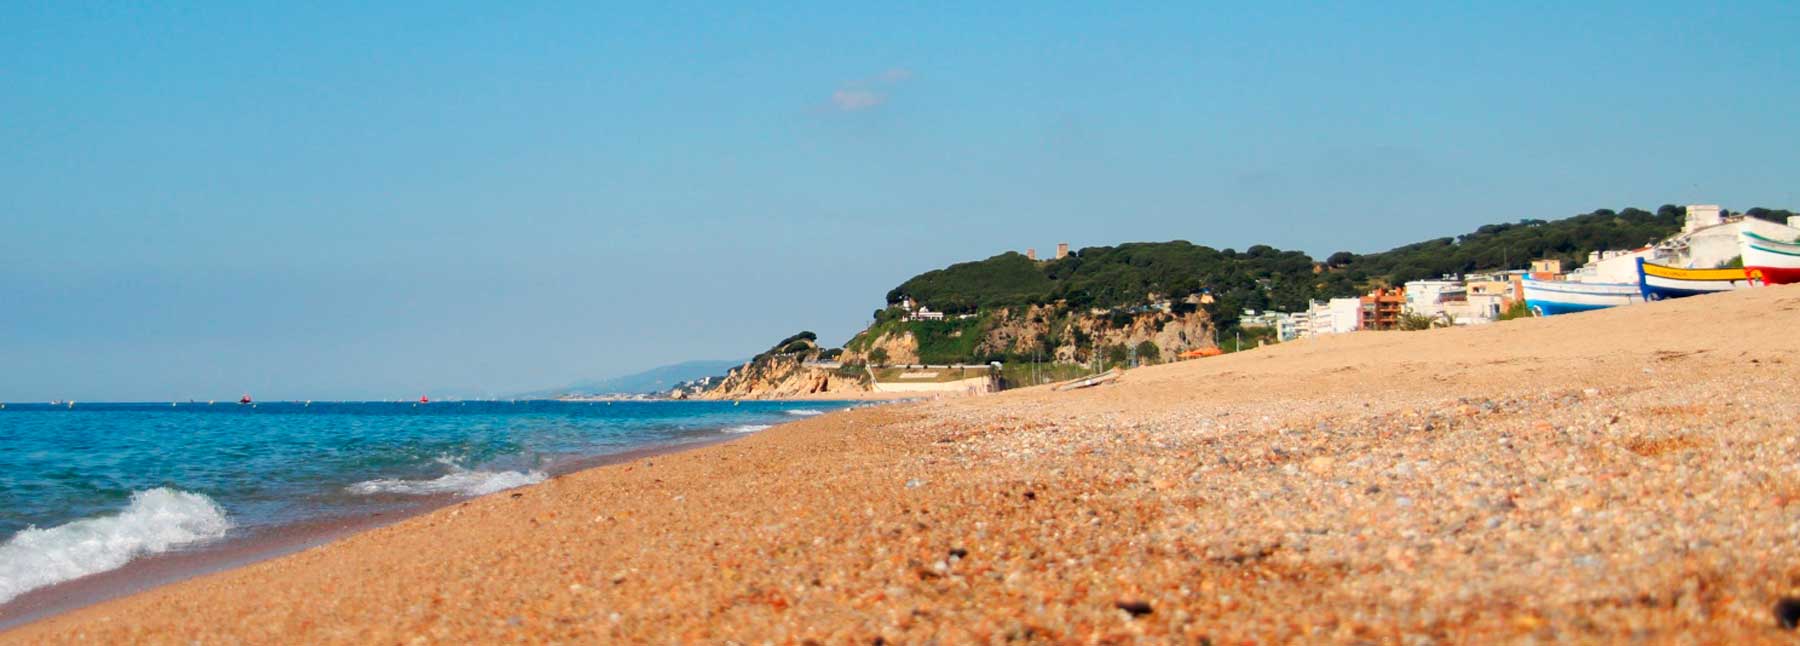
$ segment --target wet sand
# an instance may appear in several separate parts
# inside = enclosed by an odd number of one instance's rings
[[[530,487],[464,502],[287,556],[109,601],[0,634],[6,643],[806,642],[836,643],[1163,642],[1264,643],[1603,642],[1792,643],[1772,608],[1800,590],[1800,399],[1800,287],[1787,286],[1465,329],[1351,334],[1129,372],[1116,384],[1057,394],[1042,387],[992,396],[844,411],[784,425],[739,441],[585,470]]]

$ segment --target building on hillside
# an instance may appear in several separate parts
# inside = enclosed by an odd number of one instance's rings
[[[1511,271],[1486,274],[1473,274],[1465,277],[1465,285],[1471,298],[1490,296],[1500,297],[1504,301],[1502,306],[1510,306],[1511,301],[1522,300],[1523,296],[1520,278],[1525,272],[1519,271]]]
[[[1387,330],[1396,329],[1405,306],[1405,288],[1388,289],[1378,288],[1360,299],[1360,313],[1358,329],[1369,330]]]
[[[1300,339],[1308,337],[1312,334],[1312,310],[1310,309],[1290,314],[1287,322],[1292,334],[1292,339]]]
[[[1065,242],[1058,244],[1055,258],[1058,260],[1065,258],[1069,255],[1069,244]]]
[[[939,321],[944,320],[945,316],[943,312],[932,311],[927,306],[921,306],[917,311],[913,312],[908,316],[909,320],[930,321]]]
[[[1239,325],[1244,328],[1263,328],[1275,331],[1277,340],[1281,342],[1291,341],[1302,336],[1300,329],[1311,319],[1306,312],[1294,313],[1267,311],[1259,313],[1255,310],[1245,309],[1240,316]]]
[[[1686,205],[1686,219],[1681,234],[1691,234],[1701,229],[1725,223],[1724,211],[1720,205]]]
[[[1241,312],[1239,319],[1239,327],[1246,328],[1274,328],[1281,313],[1271,311],[1261,312],[1251,309],[1246,309]]]
[[[1492,322],[1516,300],[1522,299],[1522,289],[1517,282],[1517,276],[1525,272],[1498,272],[1486,274],[1473,274],[1463,278],[1447,276],[1442,279],[1410,281],[1404,285],[1404,313],[1425,316],[1441,323],[1451,323],[1457,325],[1472,325]]]
[[[1467,293],[1462,301],[1447,302],[1443,304],[1443,316],[1455,325],[1479,325],[1495,322],[1510,304],[1510,300],[1501,295],[1487,294],[1480,295]]]
[[[1462,281],[1447,276],[1440,279],[1410,281],[1404,284],[1404,312],[1435,318],[1441,317],[1444,313],[1444,305],[1451,302],[1461,302],[1466,301],[1467,290]]]
[[[1311,300],[1305,319],[1306,328],[1298,333],[1300,337],[1311,337],[1352,332],[1356,330],[1360,320],[1361,301],[1357,298],[1335,298],[1328,301]]]
[[[1308,326],[1309,315],[1306,311],[1296,313],[1283,313],[1276,321],[1276,327],[1277,339],[1281,342],[1286,342],[1298,339],[1301,334],[1300,330]]]
[[[1028,248],[1026,251],[1026,257],[1030,260],[1034,261],[1038,260],[1037,255],[1035,248]]]
[[[1740,257],[1739,241],[1740,233],[1745,231],[1777,239],[1794,239],[1800,236],[1800,228],[1740,215],[1728,215],[1717,205],[1689,205],[1682,232],[1667,239],[1636,249],[1625,251],[1604,251],[1591,253],[1586,264],[1568,275],[1568,279],[1583,282],[1603,282],[1634,283],[1638,280],[1637,263],[1640,258],[1647,262],[1683,268],[1717,268],[1732,262]]]
[[[1531,261],[1530,274],[1534,280],[1560,280],[1564,273],[1563,262],[1559,259],[1539,259]]]

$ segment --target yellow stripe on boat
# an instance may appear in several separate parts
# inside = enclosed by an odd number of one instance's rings
[[[1664,266],[1645,262],[1642,269],[1646,275],[1679,280],[1740,280],[1746,278],[1745,270],[1741,268],[1711,269],[1687,269]]]

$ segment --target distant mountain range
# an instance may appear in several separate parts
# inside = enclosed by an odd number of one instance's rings
[[[562,387],[519,394],[520,398],[545,398],[568,394],[634,394],[666,391],[679,383],[707,377],[723,376],[730,369],[741,365],[744,361],[716,360],[696,360],[658,367],[632,374],[579,382]]]

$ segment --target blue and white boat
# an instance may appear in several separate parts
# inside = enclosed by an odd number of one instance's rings
[[[1638,283],[1622,283],[1551,281],[1535,280],[1525,275],[1521,283],[1527,307],[1537,316],[1547,316],[1600,309],[1642,302],[1643,298],[1641,287]]]

